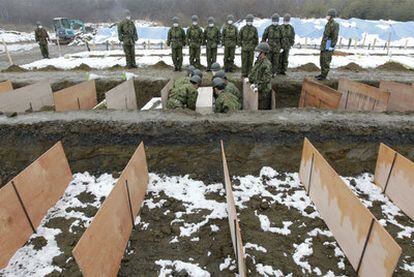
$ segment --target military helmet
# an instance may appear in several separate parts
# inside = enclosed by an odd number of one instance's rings
[[[274,15],[273,13],[271,20],[272,18],[272,22],[279,22],[279,18],[280,18],[279,14],[275,13]]]
[[[229,20],[234,21],[234,16],[231,14],[227,16],[227,21],[231,21]]]
[[[211,23],[215,23],[215,21],[214,17],[209,17],[208,20],[209,25]]]
[[[211,69],[211,70],[216,72],[221,70],[221,67],[219,63],[216,62],[212,64]]]
[[[191,18],[193,22],[198,22],[199,19],[197,15],[193,15]]]
[[[200,77],[201,79],[203,76],[202,72],[198,69],[194,69],[193,72],[193,76],[196,75]]]
[[[173,23],[179,23],[179,18],[176,16],[175,15],[172,19]]]
[[[256,46],[255,51],[259,51],[260,52],[266,53],[266,54],[270,52],[270,47],[268,43],[264,42],[260,43],[259,43],[257,47]]]
[[[195,69],[195,67],[191,65],[187,66],[186,69],[187,73],[193,75],[193,73]]]
[[[218,78],[214,78],[212,84],[213,88],[216,88],[221,90],[225,88],[226,86],[226,85],[223,79],[216,77]]]
[[[335,9],[330,9],[329,11],[328,9],[327,15],[333,17],[333,18],[336,17],[337,13]]]
[[[251,14],[248,14],[246,17],[246,21],[249,22],[253,22],[254,18],[255,17]]]
[[[194,75],[190,78],[190,82],[194,84],[201,85],[202,81],[201,77],[197,75]]]
[[[219,71],[215,74],[213,78],[216,78],[227,79],[226,75],[224,71],[221,70]]]
[[[288,12],[287,14],[285,14],[283,19],[285,23],[286,22],[290,22],[291,18],[291,16]]]
[[[130,16],[131,14],[130,10],[127,9],[125,10],[124,11],[125,16]]]

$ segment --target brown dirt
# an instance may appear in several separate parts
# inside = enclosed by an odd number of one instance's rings
[[[377,70],[388,71],[411,71],[410,69],[399,63],[393,62],[388,62],[384,64],[379,66],[376,68]]]
[[[62,69],[60,69],[52,65],[48,65],[48,66],[41,68],[37,69],[37,71],[62,71]]]
[[[92,69],[91,67],[83,63],[79,65],[80,66],[75,67],[72,69],[71,70],[86,71],[91,71]]]
[[[160,61],[155,64],[150,66],[151,67],[154,69],[170,69],[173,67],[169,65],[167,65],[164,61]]]
[[[2,72],[28,72],[28,70],[21,67],[17,65],[12,65],[10,66],[6,69],[2,70]]]
[[[339,67],[338,69],[341,70],[346,71],[357,72],[368,71],[357,64],[353,62],[350,63],[344,66]]]
[[[109,70],[123,70],[124,68],[124,67],[118,64],[115,65],[109,68]]]
[[[313,63],[309,63],[302,65],[294,69],[297,71],[314,72],[320,71],[320,69]]]

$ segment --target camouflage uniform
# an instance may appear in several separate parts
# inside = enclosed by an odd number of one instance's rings
[[[181,27],[171,27],[168,33],[167,45],[171,47],[172,53],[172,59],[176,70],[181,71],[183,60],[183,48],[186,44],[186,37],[184,29]]]
[[[255,84],[257,86],[259,93],[259,110],[271,110],[271,96],[272,86],[271,82],[272,76],[272,64],[266,56],[264,59],[257,60],[249,76],[249,80],[251,84]]]
[[[272,71],[273,75],[277,73],[279,68],[279,64],[281,45],[281,37],[282,37],[280,25],[274,25],[272,24],[266,28],[262,37],[262,42],[266,42],[268,43],[270,47],[270,51],[268,55],[269,58],[272,64]]]
[[[167,108],[170,109],[183,109],[187,108],[193,110],[197,109],[196,108],[196,103],[198,95],[198,91],[191,83],[175,87],[171,90],[169,94],[169,98],[167,104]]]
[[[234,61],[235,57],[235,52],[237,44],[238,34],[238,30],[236,26],[227,24],[223,27],[222,34],[222,43],[224,47],[224,68],[225,72],[232,72],[233,70]]]
[[[174,86],[172,87],[176,87],[188,84],[190,84],[190,77],[188,76],[184,76],[179,78],[174,82]]]
[[[243,100],[243,98],[242,94],[238,88],[232,82],[228,82],[224,91],[228,92],[236,96],[239,102],[241,103]]]
[[[122,42],[125,55],[126,59],[126,63],[127,67],[136,67],[135,54],[135,43],[138,39],[138,36],[137,31],[135,25],[133,21],[128,19],[124,20],[118,24],[118,33],[119,41]]]
[[[321,44],[320,64],[321,68],[321,76],[325,78],[326,78],[329,72],[330,68],[330,64],[332,60],[333,51],[326,49],[327,47],[327,41],[330,40],[331,42],[331,48],[335,47],[338,40],[339,28],[339,24],[333,19],[331,19],[326,25]]]
[[[215,113],[226,113],[236,111],[241,109],[241,105],[239,101],[236,96],[229,92],[225,90],[220,93],[215,102]]]
[[[294,45],[295,41],[295,31],[292,25],[288,24],[284,24],[280,26],[281,36],[281,48],[284,51],[280,54],[279,73],[283,74],[287,71],[288,65],[289,53],[292,46]]]
[[[205,29],[204,34],[205,42],[206,46],[207,60],[207,70],[211,70],[211,65],[217,61],[217,50],[218,46],[220,43],[221,36],[219,28],[215,26],[211,27],[209,26]]]
[[[190,65],[192,65],[197,68],[201,67],[200,59],[201,51],[201,45],[203,44],[204,40],[204,34],[202,28],[198,25],[195,26],[193,25],[187,29],[187,40],[189,47],[190,61]]]
[[[48,44],[49,36],[47,32],[44,28],[39,28],[38,26],[35,31],[35,38],[36,42],[38,42],[43,58],[49,58]]]
[[[239,41],[238,39],[239,44],[242,48],[242,76],[247,77],[251,70],[252,70],[252,66],[254,61],[254,52],[255,48],[258,44],[258,33],[257,28],[253,26],[246,25],[240,30],[239,35]]]

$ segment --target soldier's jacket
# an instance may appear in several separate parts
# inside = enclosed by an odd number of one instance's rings
[[[207,27],[204,32],[205,45],[209,48],[217,48],[220,43],[221,38],[221,34],[219,28],[215,26],[211,27]]]
[[[226,113],[239,110],[241,109],[241,105],[239,101],[236,96],[231,93],[224,90],[220,93],[215,102],[215,113]]]
[[[190,77],[186,76],[184,76],[179,78],[174,82],[173,88],[174,87],[181,86],[186,84],[190,84]]]
[[[249,51],[254,51],[255,48],[258,44],[258,33],[257,28],[253,26],[246,25],[240,30],[239,35],[238,43],[242,48],[242,50]]]
[[[187,29],[187,42],[190,47],[200,47],[204,42],[204,34],[202,29],[199,25],[195,26],[193,25]]]
[[[222,34],[222,44],[226,47],[235,47],[237,46],[238,34],[238,30],[236,26],[227,24],[223,27]]]
[[[267,42],[271,48],[271,51],[278,52],[280,51],[281,47],[281,41],[282,35],[280,25],[276,25],[276,26],[272,24],[273,25],[268,26],[265,30],[262,37],[262,42]]]
[[[288,24],[282,24],[281,26],[280,24],[281,37],[282,35],[281,42],[281,48],[284,49],[289,49],[294,45],[295,41],[295,31],[292,25]]]
[[[182,108],[186,108],[194,110],[196,109],[196,103],[198,95],[198,92],[196,88],[190,83],[191,84],[185,84],[178,86],[174,87],[170,92],[169,94],[169,98],[168,102],[176,103],[179,102],[182,104]],[[169,108],[173,108],[174,107],[170,107],[171,106],[167,104],[168,109]]]
[[[46,45],[48,42],[49,36],[47,32],[44,28],[36,28],[35,31],[35,39],[39,44]]]
[[[138,40],[138,36],[136,28],[134,22],[131,20],[126,19],[124,20],[118,24],[118,35],[119,41],[123,43],[125,45],[133,45]]]
[[[337,43],[338,39],[339,31],[339,25],[336,21],[332,19],[326,24],[322,40],[321,45],[321,51],[326,51],[326,44],[328,40],[331,40],[331,47],[335,47]]]
[[[240,91],[232,82],[228,82],[224,90],[226,92],[228,92],[236,96],[240,104],[243,99],[242,93]]]
[[[249,79],[250,83],[257,85],[259,90],[259,93],[266,93],[271,91],[272,89],[271,83],[272,75],[272,65],[268,58],[267,57],[261,60],[257,60],[249,76]]]
[[[171,29],[170,27],[168,34],[167,45],[171,47],[172,48],[178,48],[182,47],[186,45],[186,37],[184,29],[181,27],[172,27]]]

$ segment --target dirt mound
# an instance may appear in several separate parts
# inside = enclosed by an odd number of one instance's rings
[[[48,65],[48,66],[42,68],[36,69],[39,71],[60,71],[62,70],[52,65]]]
[[[308,63],[303,65],[302,65],[296,68],[294,68],[298,71],[312,72],[316,72],[320,70],[314,63]]]
[[[109,70],[120,70],[124,69],[124,67],[118,64],[115,65],[109,68]]]
[[[376,68],[377,70],[390,71],[411,71],[410,69],[399,63],[395,62],[388,62],[384,64],[379,66]]]
[[[6,69],[2,70],[2,72],[27,72],[28,70],[21,67],[17,65],[14,65],[14,64],[10,66]]]
[[[173,68],[169,65],[167,65],[164,61],[160,61],[158,62],[150,67],[153,67],[151,68],[158,69],[169,69]]]
[[[338,69],[341,70],[346,71],[357,72],[366,71],[366,70],[357,64],[353,62],[350,63],[344,66],[339,67]]]
[[[86,64],[83,63],[78,66],[72,69],[74,70],[89,71],[93,70],[92,69],[91,67]]]

